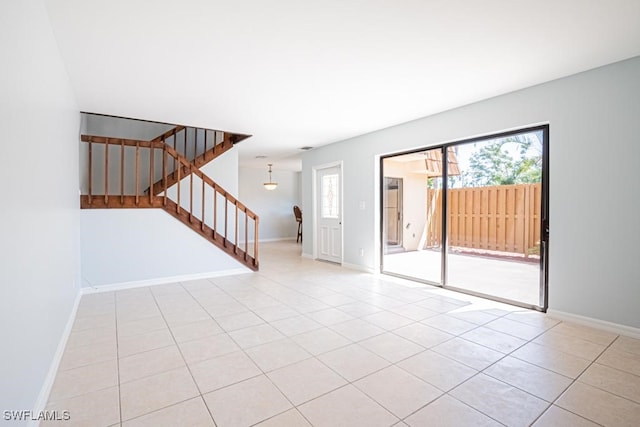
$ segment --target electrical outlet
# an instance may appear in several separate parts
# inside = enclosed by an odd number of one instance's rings
[[[359,250],[360,257],[363,257],[364,255],[364,250],[365,249],[361,248]]]

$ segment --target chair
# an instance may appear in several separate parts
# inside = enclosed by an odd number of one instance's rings
[[[296,242],[299,242],[298,241],[302,242],[302,213],[300,208],[296,205],[293,206],[293,210],[295,217],[295,218],[298,224],[297,237]]]

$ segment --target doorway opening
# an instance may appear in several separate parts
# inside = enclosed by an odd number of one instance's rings
[[[385,244],[386,253],[393,252],[399,252],[403,251],[402,243],[403,239],[402,215],[403,209],[402,205],[403,179],[401,178],[385,177],[383,192],[383,208],[385,212],[385,221],[383,229],[383,235],[385,236],[386,246]]]
[[[381,244],[381,269],[383,273],[399,276],[524,307],[545,311],[547,305],[548,222],[548,125],[450,143],[415,151],[381,157],[381,211],[382,221]],[[389,202],[390,193],[387,188],[395,180],[403,180],[402,198],[395,204]],[[392,226],[400,218],[403,237],[399,250],[389,235]],[[391,208],[397,204],[399,213]]]

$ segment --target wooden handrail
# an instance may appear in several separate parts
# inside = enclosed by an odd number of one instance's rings
[[[114,138],[92,135],[81,135],[81,141],[86,142],[105,144],[108,142],[110,144],[122,144],[126,146],[134,146],[138,145],[142,148],[150,148],[152,145],[156,148],[162,148],[162,142],[158,141],[149,141],[133,139],[119,138]]]
[[[175,127],[151,140],[151,142],[158,142],[163,141],[167,139],[181,131],[187,127],[181,125]]]
[[[194,167],[190,172],[197,176],[210,186],[214,188],[216,192],[224,196],[230,203],[238,205],[239,209],[250,214],[252,218],[258,216],[249,209],[249,208],[237,199],[203,172],[199,169]],[[170,146],[165,146],[166,153],[177,161],[181,165],[182,165],[188,169],[192,167],[192,163],[178,153]],[[181,179],[185,179],[184,175]]]

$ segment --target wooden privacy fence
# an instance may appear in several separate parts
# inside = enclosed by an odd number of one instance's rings
[[[448,190],[448,246],[520,254],[526,257],[533,254],[539,255],[541,203],[541,183],[512,185],[462,188]],[[425,247],[439,247],[442,241],[441,230],[442,189],[427,189],[427,219]]]

